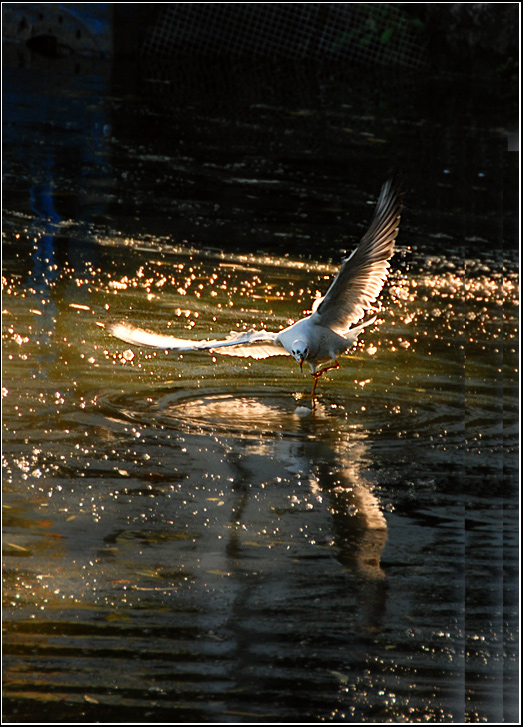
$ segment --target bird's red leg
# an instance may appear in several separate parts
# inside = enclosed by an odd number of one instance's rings
[[[335,369],[339,368],[339,364],[337,360],[333,362],[333,364],[325,367],[311,374],[314,378],[314,382],[312,391],[311,396],[313,403],[313,408],[314,406],[315,398],[315,394],[319,378],[323,375],[322,374],[329,370]]]
[[[327,366],[321,369],[318,373],[322,374],[329,370],[338,369],[340,366],[337,360],[334,360],[332,365]]]
[[[315,394],[318,381],[323,372],[321,370],[320,372],[316,372],[312,374],[314,381],[311,396],[313,406],[314,408],[315,402]]]

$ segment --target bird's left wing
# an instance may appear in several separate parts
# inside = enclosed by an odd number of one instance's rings
[[[383,185],[370,227],[352,254],[344,259],[338,274],[323,299],[315,301],[312,315],[321,325],[329,327],[340,335],[344,335],[364,314],[373,304],[381,291],[389,269],[388,259],[392,256],[394,243],[398,233],[402,206],[402,194],[390,179]]]
[[[214,351],[229,355],[257,358],[264,358],[276,355],[288,355],[288,352],[276,340],[278,334],[263,330],[257,331],[253,329],[249,331],[233,332],[225,339],[219,340],[199,340],[181,339],[169,335],[154,333],[125,322],[105,324],[106,329],[114,336],[130,344],[166,350],[173,350],[181,352],[198,351]]]

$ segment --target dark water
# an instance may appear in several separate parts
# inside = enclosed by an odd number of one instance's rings
[[[495,89],[350,70],[343,74],[300,67],[212,67],[185,62],[169,67],[97,67],[14,56],[4,70],[3,375],[4,717],[9,722],[83,722],[518,721],[518,343],[517,158],[506,151],[505,128],[511,119]],[[134,350],[110,337],[99,323],[118,316],[155,330],[202,338],[262,324],[274,330],[308,310],[317,291],[325,291],[344,249],[353,246],[367,226],[379,188],[392,167],[403,172],[407,206],[379,321],[339,370],[321,378],[317,409],[310,410],[310,379],[284,357],[260,361]]]

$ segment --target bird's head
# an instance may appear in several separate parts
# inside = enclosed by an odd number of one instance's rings
[[[301,369],[304,361],[308,358],[309,353],[307,345],[302,341],[298,340],[293,343],[292,348],[292,354],[297,361],[300,365]]]

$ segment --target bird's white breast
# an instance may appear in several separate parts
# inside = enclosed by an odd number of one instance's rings
[[[313,316],[308,316],[285,329],[279,333],[277,339],[286,350],[292,353],[293,346],[296,341],[302,341],[307,345],[308,351],[307,362],[312,362],[327,361],[335,358],[347,349],[351,342],[337,334],[329,328],[319,325],[313,318]]]

